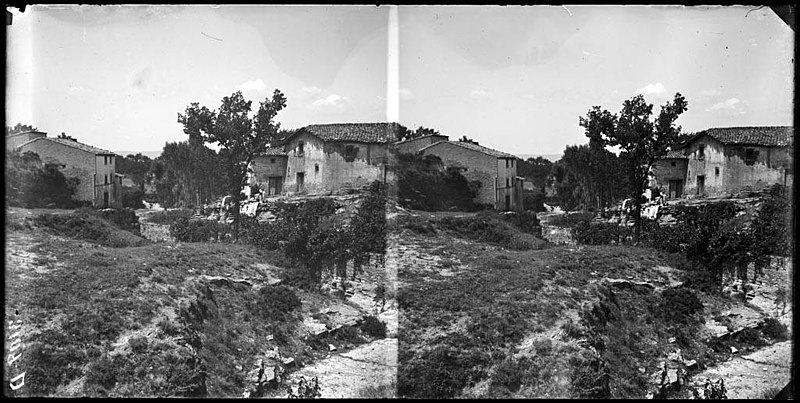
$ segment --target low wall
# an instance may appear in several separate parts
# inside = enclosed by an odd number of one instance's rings
[[[170,231],[170,226],[165,224],[159,224],[144,222],[140,222],[140,228],[141,236],[153,242],[174,242],[175,238],[171,236]]]

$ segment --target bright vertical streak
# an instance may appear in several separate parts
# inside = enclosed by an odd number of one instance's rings
[[[396,5],[390,5],[389,14],[388,32],[387,63],[387,94],[386,98],[387,118],[387,122],[399,122],[399,38],[398,11]]]
[[[34,121],[33,86],[34,73],[33,68],[33,47],[32,22],[30,15],[34,11],[29,8],[30,12],[20,13],[12,8],[13,20],[11,26],[6,26],[7,38],[6,61],[7,72],[6,93],[6,125],[11,126],[20,123],[36,126],[42,123]]]

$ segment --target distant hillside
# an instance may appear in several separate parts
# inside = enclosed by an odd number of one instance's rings
[[[161,155],[161,151],[115,151],[115,153],[122,156],[126,156],[130,154],[134,155],[140,153],[152,159],[154,159]]]
[[[561,159],[562,155],[563,154],[518,154],[517,156],[522,159],[526,160],[529,158],[536,158],[540,156],[552,162],[555,162]]]

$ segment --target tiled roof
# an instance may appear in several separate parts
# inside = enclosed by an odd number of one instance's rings
[[[417,140],[430,137],[443,137],[447,140],[448,136],[439,134],[428,134],[430,135],[425,135],[404,140],[396,142],[396,144],[401,144],[415,140]]]
[[[458,146],[489,155],[499,158],[517,158],[516,156],[511,154],[499,151],[486,147],[467,142],[463,142],[457,141],[453,142],[449,141],[441,141],[432,144],[421,149],[420,151],[422,151],[442,143],[446,143]]]
[[[259,155],[268,156],[285,156],[288,154],[280,147],[268,147],[265,151],[259,154]]]
[[[699,133],[698,136],[704,134],[708,135],[725,144],[737,144],[767,146],[791,146],[793,143],[793,138],[794,128],[790,126],[761,126],[759,127],[742,127],[712,128]]]
[[[661,158],[668,159],[688,159],[688,157],[684,154],[684,150],[682,149],[677,149],[679,150],[674,150],[668,151],[666,155]]]
[[[17,133],[8,134],[7,137],[17,136],[20,135],[33,133],[40,134],[46,134],[46,132],[44,132],[33,130],[28,130],[30,131],[26,131]]]
[[[91,153],[103,155],[104,154],[112,155],[116,155],[115,153],[110,151],[85,144],[75,141],[64,139],[43,137],[41,138],[37,138],[21,144],[18,148],[36,141],[49,141],[53,142],[74,148]]]
[[[325,141],[347,141],[369,143],[386,143],[395,142],[399,128],[399,123],[338,123],[336,124],[320,124],[307,126],[297,131],[298,133],[304,131],[314,135]]]

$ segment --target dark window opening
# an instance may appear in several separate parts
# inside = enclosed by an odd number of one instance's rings
[[[276,160],[274,159],[276,158],[271,158],[270,161],[270,163],[274,164]]]
[[[105,184],[106,184],[110,183],[108,181],[108,175],[105,175]]]
[[[755,149],[749,148],[745,150],[745,164],[748,165],[754,165],[755,162],[758,154]]]
[[[510,183],[509,178],[506,178],[506,187],[510,187]]]
[[[344,157],[345,161],[350,162],[354,161],[358,153],[358,147],[352,146],[353,145],[348,145],[346,146],[345,147],[345,153]]]
[[[699,160],[703,160],[705,155],[704,156],[705,145],[701,144],[698,149],[698,158]]]
[[[303,156],[304,154],[304,142],[299,140],[297,150],[297,155],[299,156]]]
[[[676,162],[674,161],[672,161],[671,164],[672,167],[675,167],[676,166]]]
[[[719,176],[720,171],[719,168],[720,167],[715,167],[715,176]]]
[[[319,165],[317,164],[315,164],[315,173],[319,173]]]

